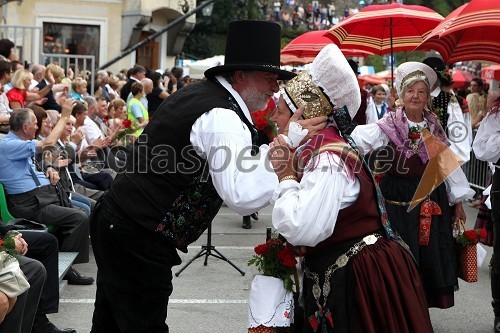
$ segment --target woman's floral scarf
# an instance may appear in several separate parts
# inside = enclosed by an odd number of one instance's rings
[[[381,120],[377,121],[377,124],[399,151],[400,151],[408,158],[415,154],[412,145],[412,141],[409,137],[409,125],[407,117],[404,111],[404,107],[400,107],[394,112],[387,112]],[[424,109],[423,113],[427,123],[430,133],[448,146],[450,145],[449,141],[435,114]],[[419,144],[418,155],[423,163],[427,163],[429,159],[427,151],[425,148],[424,140],[421,140]]]

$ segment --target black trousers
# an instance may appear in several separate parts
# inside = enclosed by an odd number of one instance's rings
[[[77,181],[77,182],[86,187],[91,189],[104,191],[105,190],[106,190],[110,187],[113,180],[112,176],[109,174],[102,171],[94,174],[84,173],[82,173],[83,181]]]
[[[63,252],[80,252],[75,261],[75,263],[85,263],[89,261],[89,224],[87,214],[79,209],[68,207],[63,207],[57,200],[41,202],[44,198],[53,196],[52,191],[55,191],[53,186],[45,186],[38,189],[36,193],[28,192],[18,195],[7,195],[10,213],[15,217],[20,218],[24,218],[48,225],[53,225],[57,227],[54,232],[59,242],[59,250]]]
[[[94,254],[98,269],[96,298],[91,333],[115,332],[128,333],[168,333],[168,327],[166,323],[168,300],[173,290],[172,281],[172,267],[181,263],[180,259],[175,248],[161,234],[148,230],[129,218],[117,207],[109,196],[105,193],[98,202],[91,218],[91,237]]]
[[[59,308],[59,289],[58,266],[58,242],[55,236],[49,233],[25,230],[21,232],[28,245],[28,251],[26,254],[27,257],[34,259],[42,263],[47,273],[45,284],[44,284],[37,312],[42,314],[57,313]]]

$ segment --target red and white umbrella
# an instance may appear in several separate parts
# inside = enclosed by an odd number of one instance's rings
[[[423,40],[443,19],[441,15],[431,9],[423,6],[409,5],[405,5],[397,3],[383,5],[375,5],[367,6],[359,12],[350,16],[337,24],[329,30],[330,34],[328,35],[338,46],[349,47],[369,51],[380,55],[402,51],[414,50]]]
[[[472,0],[472,1],[458,8],[448,15],[442,23],[432,31],[416,49],[423,50],[433,49],[439,52],[446,63],[453,63],[461,61],[478,60],[500,63],[500,1],[496,0]]]
[[[468,87],[471,81],[474,77],[470,72],[459,70],[453,70],[452,73],[453,88],[464,88]]]
[[[312,62],[318,53],[328,44],[333,43],[331,39],[324,35],[328,33],[328,30],[312,30],[314,31],[309,31],[298,36],[288,43],[281,51],[281,57],[280,61],[282,65],[303,65]],[[373,55],[373,53],[365,50],[359,50],[351,48],[339,47],[345,57],[363,57],[369,55]]]

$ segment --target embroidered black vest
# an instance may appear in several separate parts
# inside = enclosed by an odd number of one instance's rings
[[[448,92],[441,91],[437,97],[433,98],[432,102],[432,106],[433,110],[438,116],[439,121],[442,127],[445,131],[446,134],[447,132],[448,113],[447,111],[448,105],[450,100],[452,96],[452,94]],[[439,113],[438,109],[440,109]]]
[[[204,81],[199,83],[187,86],[173,94],[160,105],[153,120],[147,126],[130,151],[127,162],[127,171],[117,176],[110,191],[111,197],[128,216],[138,223],[151,230],[162,233],[181,251],[187,252],[187,245],[198,239],[212,221],[222,205],[222,200],[215,189],[208,171],[207,161],[199,157],[190,141],[190,132],[195,121],[203,114],[217,107],[234,110],[246,125],[253,131],[233,97],[218,83],[211,81]]]

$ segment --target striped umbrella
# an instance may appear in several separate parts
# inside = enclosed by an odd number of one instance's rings
[[[301,65],[311,63],[319,52],[328,44],[332,43],[331,39],[324,35],[329,32],[326,30],[312,30],[304,33],[298,36],[288,43],[281,51],[281,65],[287,65],[292,64]],[[341,50],[345,57],[364,56],[371,55],[374,53],[367,51],[348,48],[340,47]]]
[[[458,8],[447,16],[444,21],[431,32],[417,48],[420,50],[427,50],[432,49],[438,51],[446,63],[452,63],[460,61],[475,60],[479,60],[500,63],[500,1],[496,0],[472,0],[472,1]]]
[[[359,12],[350,16],[337,24],[329,30],[327,36],[333,40],[336,44],[344,46],[369,51],[381,55],[390,53],[392,58],[393,52],[413,50],[422,42],[426,35],[432,31],[443,19],[441,15],[426,7],[414,5],[405,5],[397,3],[383,5],[375,5],[367,6]],[[394,71],[391,65],[391,73]]]

